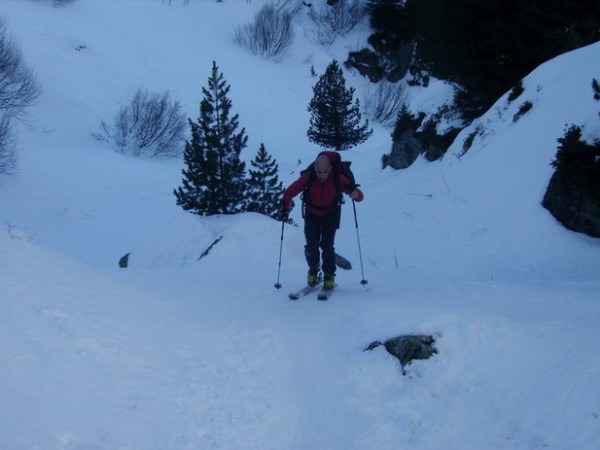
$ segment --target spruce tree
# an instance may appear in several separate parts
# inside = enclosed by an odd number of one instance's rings
[[[259,150],[256,156],[250,163],[254,169],[249,170],[250,177],[248,181],[248,203],[247,210],[253,212],[257,212],[273,218],[277,219],[283,190],[283,185],[278,179],[278,166],[276,162],[266,150],[265,146],[261,143]]]
[[[208,80],[208,88],[202,88],[204,97],[200,104],[200,114],[197,122],[189,121],[191,129],[191,140],[186,142],[183,158],[188,170],[182,170],[183,178],[181,186],[174,191],[178,204],[184,209],[199,215],[230,214],[245,210],[244,198],[245,192],[245,163],[240,160],[240,154],[247,144],[247,138],[244,127],[240,132],[236,132],[239,126],[238,115],[230,116],[232,103],[228,96],[230,88],[213,60],[212,72]]]
[[[313,97],[309,103],[308,110],[311,114],[310,123],[307,133],[308,139],[312,142],[337,151],[346,150],[367,140],[372,133],[367,119],[364,124],[360,126],[361,116],[359,99],[353,100],[354,88],[346,88],[344,75],[336,60],[333,60],[313,88]]]

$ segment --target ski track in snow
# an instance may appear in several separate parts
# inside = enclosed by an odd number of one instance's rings
[[[25,398],[2,391],[8,401],[29,403],[53,434],[54,448],[103,448],[118,441],[127,448],[290,448],[337,448],[341,441],[348,448],[395,448],[400,441],[414,448],[459,448],[467,442],[470,448],[541,448],[561,442],[561,430],[579,430],[578,448],[587,448],[597,437],[599,356],[573,347],[574,341],[594,349],[598,330],[584,326],[586,316],[600,317],[598,306],[589,302],[590,287],[557,284],[550,289],[542,284],[444,283],[433,287],[420,283],[398,287],[394,295],[377,280],[366,289],[358,284],[342,285],[329,302],[319,302],[314,294],[292,303],[284,292],[267,288],[244,294],[237,285],[209,292],[182,285],[176,277],[149,282],[145,274],[103,274],[65,258],[38,252],[37,246],[4,238],[15,265],[3,273],[3,334],[21,337],[22,341],[12,339],[5,370],[9,377],[25,376]],[[381,348],[370,352],[361,351],[372,341],[403,332],[434,333],[439,354],[427,361],[414,361],[403,378],[398,361]],[[71,428],[51,420],[55,403],[60,401]],[[109,417],[96,428],[75,414],[83,408],[96,417]],[[35,274],[52,263],[51,276],[35,282]],[[530,306],[544,297],[547,307],[534,315]],[[562,303],[566,291],[574,308],[566,315]],[[29,279],[28,295],[23,298],[21,286]],[[484,434],[476,431],[493,423],[495,427]],[[26,246],[30,254],[19,257]],[[8,424],[17,427],[16,416]],[[17,323],[21,333],[12,332]],[[32,429],[32,443],[38,434]]]

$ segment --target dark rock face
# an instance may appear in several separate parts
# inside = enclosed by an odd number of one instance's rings
[[[424,360],[438,353],[434,346],[435,340],[432,336],[426,335],[408,335],[406,336],[400,336],[386,340],[385,342],[375,341],[362,351],[371,350],[379,346],[383,345],[389,353],[397,358],[400,362],[402,369],[402,374],[406,376],[406,367],[414,360]]]
[[[415,138],[413,130],[406,130],[402,135],[394,139],[391,152],[387,159],[387,165],[388,165],[397,170],[406,168],[413,164],[416,159],[423,151],[421,143]]]
[[[390,166],[395,169],[403,169],[408,167],[414,163],[418,156],[422,154],[429,161],[434,161],[442,158],[460,130],[456,128],[449,130],[446,134],[438,135],[433,122],[427,122],[425,126],[427,130],[425,131],[418,130],[419,124],[423,118],[420,118],[414,123],[398,131],[398,122],[393,137],[391,153],[386,158],[385,165]]]
[[[591,188],[593,185],[583,180],[581,176],[574,172],[564,171],[556,171],[550,181],[542,203],[544,207],[550,211],[555,218],[567,228],[577,232],[581,232],[593,237],[600,237],[600,193]]]
[[[373,52],[366,49],[355,52],[350,52],[348,59],[345,62],[345,66],[355,68],[362,76],[366,76],[371,82],[375,83],[381,80],[385,75],[385,71],[379,64],[379,57]]]
[[[350,52],[348,58],[344,63],[346,68],[354,68],[363,76],[367,77],[371,82],[375,83],[383,79],[393,83],[397,82],[407,75],[410,66],[413,61],[415,45],[413,42],[405,43],[399,43],[389,36],[385,37],[380,35],[369,37],[369,41],[375,49],[373,50],[367,48],[357,51]]]

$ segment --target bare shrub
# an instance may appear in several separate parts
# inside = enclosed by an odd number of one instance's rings
[[[21,52],[15,43],[8,37],[5,22],[0,18],[0,173],[8,173],[14,170],[17,150],[15,137],[11,129],[11,124],[14,119],[19,118],[27,107],[33,105],[41,93],[41,89],[32,72],[23,62]]]
[[[133,156],[166,157],[173,157],[181,154],[186,126],[186,120],[178,101],[171,101],[169,92],[159,93],[148,93],[147,89],[140,88],[134,95],[130,105],[121,107],[114,120],[112,128],[102,120],[100,126],[100,131],[92,133],[96,139],[112,143],[119,152]]]
[[[60,7],[74,3],[75,3],[75,0],[52,0],[52,5],[55,7]]]
[[[285,12],[289,14],[293,17],[299,12],[302,7],[308,7],[309,3],[303,0],[277,0],[275,3],[275,7],[281,12]]]
[[[190,0],[182,0],[183,7],[184,6],[188,6]],[[172,2],[172,0],[163,0],[163,2],[167,4],[169,6],[171,6]]]
[[[271,3],[266,3],[255,16],[254,23],[250,24],[246,24],[236,29],[234,39],[235,43],[240,46],[249,50],[254,54],[261,55],[270,58],[276,58],[282,55],[285,50],[291,45],[294,35],[292,24],[292,15],[284,9],[278,9]]]
[[[35,79],[32,70],[27,67],[23,62],[21,53],[18,47],[11,41],[7,35],[4,21],[0,19],[0,111],[7,113],[12,117],[20,115],[25,108],[35,103],[41,92],[41,88]]]
[[[11,129],[10,122],[10,118],[5,114],[3,112],[0,116],[0,174],[9,174],[13,172],[16,167],[16,162],[18,151],[15,137]]]
[[[311,19],[317,26],[317,36],[321,44],[328,45],[334,42],[336,37],[345,35],[350,31],[365,17],[366,11],[366,4],[365,0],[340,0],[336,3],[331,5],[327,3],[313,4],[308,14]]]
[[[365,110],[375,121],[385,126],[393,126],[398,118],[398,114],[406,100],[406,95],[402,83],[393,83],[383,80],[373,86],[370,90],[365,100]]]

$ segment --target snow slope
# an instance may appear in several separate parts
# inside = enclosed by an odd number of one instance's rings
[[[350,202],[346,204],[335,249],[354,263],[353,271],[338,271],[339,289],[327,304],[310,297],[291,303],[286,294],[301,284],[305,274],[302,228],[285,226],[280,279],[284,289],[276,291],[281,224],[256,214],[201,218],[178,209],[172,191],[181,181],[182,160],[136,160],[117,154],[89,135],[142,85],[152,90],[168,89],[194,118],[214,59],[230,85],[233,108],[251,139],[243,157],[252,159],[262,141],[279,164],[281,180],[287,185],[319,149],[306,141],[307,107],[316,79],[310,76],[311,65],[320,74],[332,58],[341,59],[365,39],[356,32],[326,48],[316,43],[306,16],[297,17],[295,44],[281,62],[267,61],[236,47],[231,40],[236,26],[250,21],[264,1],[193,1],[186,7],[157,0],[83,1],[55,9],[47,1],[8,1],[1,3],[0,12],[43,87],[43,95],[18,130],[22,149],[18,173],[0,178],[0,449],[399,449],[597,449],[600,445],[600,241],[563,229],[540,204],[552,170],[550,165],[566,125],[582,124],[587,138],[600,138],[599,104],[593,101],[590,80],[600,77],[600,43],[549,60],[524,80],[525,93],[513,104],[502,98],[478,122],[462,132],[442,162],[419,161],[407,171],[381,170],[380,157],[390,149],[390,130],[377,126],[371,140],[346,153],[364,190],[365,202],[356,205],[358,229]],[[370,342],[410,333],[434,334],[438,356],[414,363],[403,378],[398,362],[382,349],[362,352]],[[479,124],[484,131],[466,155],[459,159],[463,141]],[[525,99],[535,104],[517,123],[512,118]],[[361,92],[368,87],[362,78],[347,72],[347,80]],[[436,105],[427,92],[419,92],[413,102]],[[130,251],[130,267],[121,270],[116,262]],[[200,260],[200,255],[221,235],[222,239]],[[357,232],[364,262],[359,260]]]

